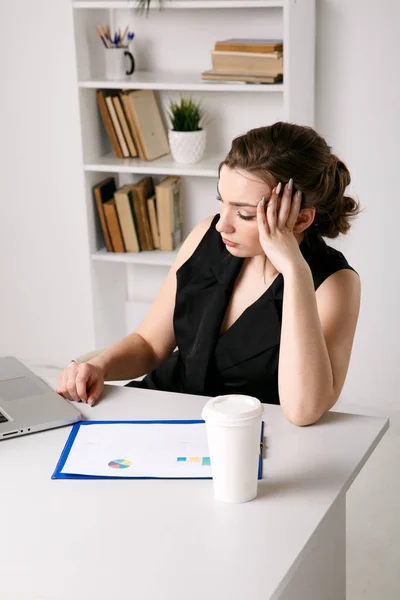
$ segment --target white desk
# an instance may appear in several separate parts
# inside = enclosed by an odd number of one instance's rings
[[[265,434],[267,446],[264,464],[264,477],[256,500],[242,505],[228,505],[214,501],[211,480],[50,480],[51,475],[70,431],[68,427],[0,442],[0,563],[1,567],[0,594],[2,600],[257,600],[345,600],[345,493],[389,426],[387,419],[329,412],[315,427],[299,428],[284,420],[280,407],[265,405]],[[93,410],[81,404],[83,414],[94,419],[130,419],[199,418],[207,398],[108,386],[104,398]]]

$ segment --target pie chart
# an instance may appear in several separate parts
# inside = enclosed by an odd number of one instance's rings
[[[132,464],[132,462],[126,459],[116,459],[108,463],[109,468],[120,469],[124,469],[130,467]]]

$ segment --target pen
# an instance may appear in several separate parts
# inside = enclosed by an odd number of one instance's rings
[[[110,26],[97,25],[96,29],[96,33],[100,38],[103,44],[107,48],[123,48],[126,35],[128,43],[134,38],[134,33],[128,31],[129,27],[127,24],[124,31],[121,35],[121,29],[119,28],[111,33]]]

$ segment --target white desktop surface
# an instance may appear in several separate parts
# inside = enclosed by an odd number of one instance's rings
[[[0,563],[1,567],[0,596],[3,600],[213,600],[272,600],[293,597],[287,587],[313,544],[318,553],[316,533],[331,509],[345,493],[388,427],[388,419],[330,412],[315,426],[300,428],[286,421],[279,406],[264,405],[266,449],[258,497],[250,503],[231,505],[214,500],[211,480],[50,480],[71,428],[66,427],[0,442]],[[104,397],[96,407],[78,404],[85,417],[95,420],[120,419],[199,419],[207,398],[106,385]],[[337,527],[344,527],[344,517]]]

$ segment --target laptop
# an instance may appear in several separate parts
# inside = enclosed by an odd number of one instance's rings
[[[82,417],[81,413],[67,400],[60,396],[22,363],[14,357],[1,357],[0,362],[0,440],[71,424],[80,421]]]

